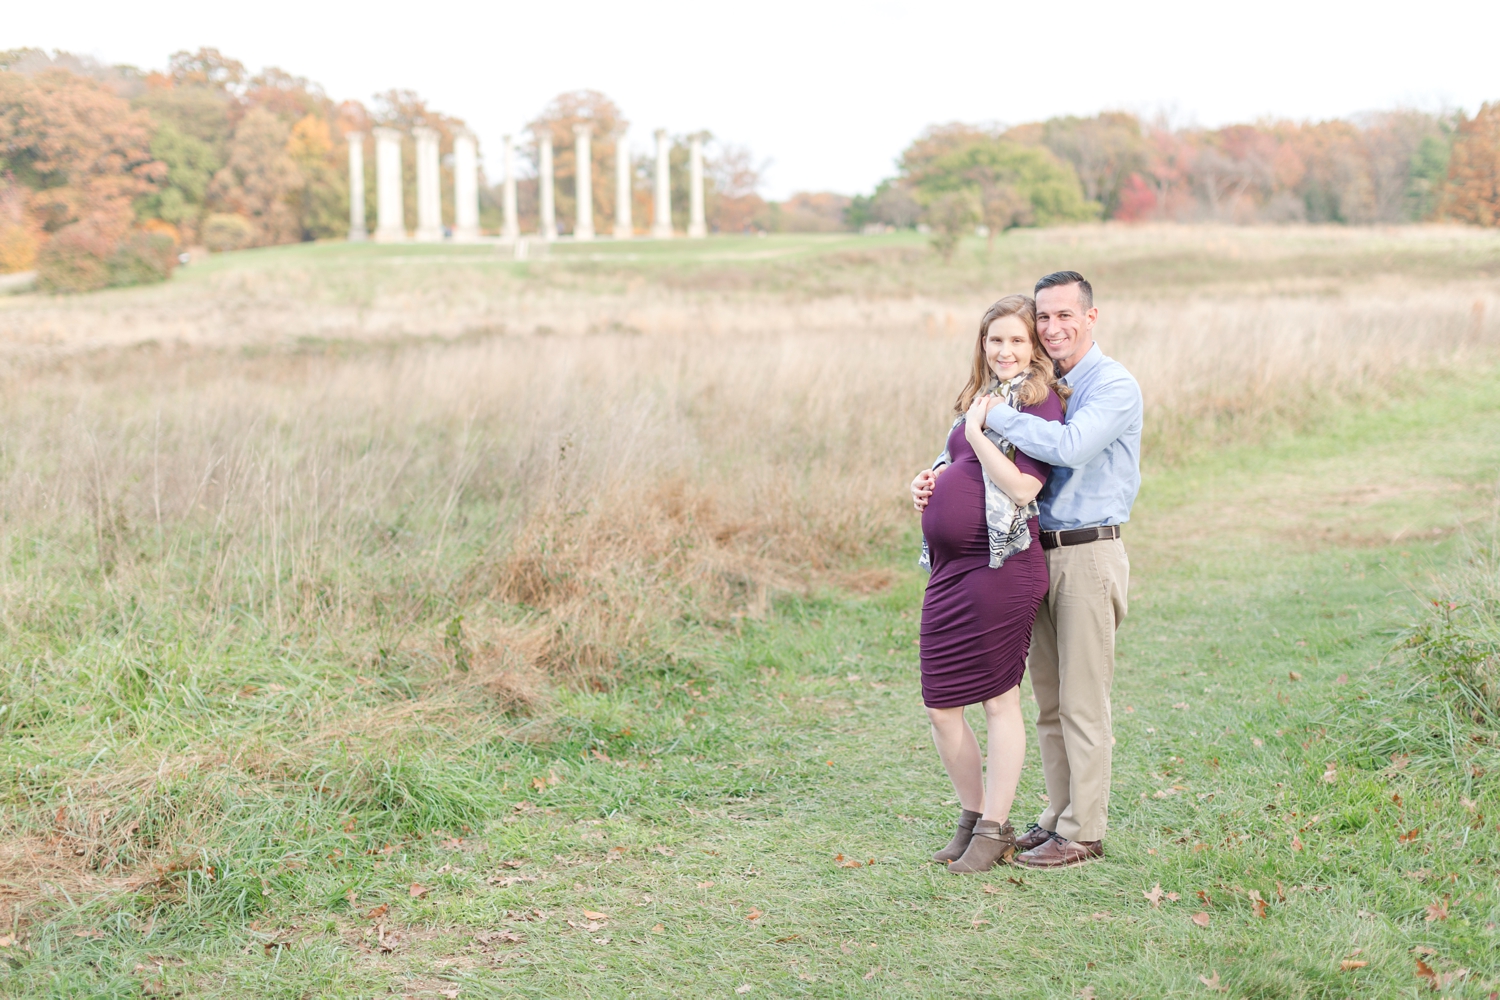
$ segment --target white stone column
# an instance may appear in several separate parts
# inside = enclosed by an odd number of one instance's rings
[[[633,235],[632,213],[633,173],[625,131],[621,130],[615,138],[616,188],[616,208],[614,234],[615,239],[630,239]]]
[[[515,242],[519,237],[513,137],[508,134],[503,136],[503,217],[502,239]]]
[[[375,238],[376,242],[401,242],[407,239],[404,221],[401,133],[394,129],[381,127],[372,130],[376,140],[377,194],[378,222]]]
[[[416,141],[417,197],[418,222],[414,237],[417,242],[440,242],[443,236],[442,229],[440,191],[439,133],[433,129],[425,127],[416,127],[411,131]]]
[[[539,153],[539,224],[538,229],[541,239],[549,241],[557,239],[554,191],[554,176],[552,140],[550,134],[544,134],[538,137]]]
[[[363,146],[365,135],[362,131],[347,132],[349,177],[350,223],[347,239],[352,242],[367,240],[369,235],[366,226]]]
[[[461,131],[454,136],[454,190],[455,208],[454,241],[472,242],[480,237],[479,217],[477,143],[473,133]]]
[[[575,204],[576,210],[574,234],[576,240],[587,241],[594,239],[591,145],[591,126],[585,122],[572,126],[575,137]]]
[[[670,148],[666,130],[658,128],[655,132],[656,146],[655,190],[654,221],[651,234],[655,238],[670,238],[672,234],[670,195]]]
[[[690,137],[690,219],[687,234],[691,238],[704,238],[707,234],[704,209],[704,181],[702,155],[702,134],[695,134]]]

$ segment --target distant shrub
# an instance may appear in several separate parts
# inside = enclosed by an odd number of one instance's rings
[[[20,187],[0,180],[0,274],[30,270],[35,263],[39,242],[36,226],[26,210],[24,192]]]
[[[109,260],[109,284],[115,286],[143,284],[165,281],[170,275],[177,262],[176,254],[177,242],[167,233],[133,229],[119,244]]]
[[[1404,643],[1417,667],[1452,694],[1476,722],[1500,723],[1500,552],[1493,546],[1479,554],[1468,571],[1448,581],[1448,593],[1433,602],[1423,619],[1410,630]]]
[[[133,228],[117,241],[83,223],[65,227],[48,240],[37,255],[38,285],[44,291],[71,293],[91,291],[107,287],[160,282],[169,277],[176,262],[176,243],[170,234]]]
[[[251,223],[241,215],[217,213],[209,215],[203,227],[202,236],[205,245],[212,251],[217,252],[238,249],[249,244],[254,235],[254,229]]]

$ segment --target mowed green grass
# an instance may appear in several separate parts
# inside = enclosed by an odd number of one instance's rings
[[[1012,231],[991,241],[967,237],[948,263],[931,250],[927,237],[912,231],[876,235],[832,234],[717,235],[705,240],[559,242],[547,247],[532,239],[524,261],[508,245],[354,244],[339,242],[266,248],[215,255],[178,271],[166,286],[110,292],[106,298],[124,302],[193,299],[205,294],[259,304],[276,288],[295,289],[297,299],[324,304],[367,304],[380,296],[509,292],[519,295],[638,292],[644,288],[714,295],[789,295],[799,300],[834,295],[882,298],[987,295],[996,288],[1029,287],[1038,275],[1062,268],[1079,269],[1112,295],[1159,296],[1189,290],[1226,290],[1242,294],[1274,289],[1303,294],[1344,295],[1351,284],[1387,278],[1410,282],[1489,281],[1500,275],[1500,237],[1492,231],[1452,226],[1418,226],[1379,230],[1326,227],[1129,226],[1113,224]]]
[[[612,691],[562,691],[530,721],[499,718],[483,734],[436,719],[397,745],[349,742],[341,766],[366,774],[364,798],[322,796],[271,772],[260,786],[226,791],[232,837],[201,845],[200,859],[136,892],[55,901],[54,918],[8,949],[0,992],[10,996],[366,997],[753,996],[1090,996],[1382,997],[1428,995],[1419,960],[1456,996],[1486,996],[1500,985],[1500,801],[1496,741],[1414,683],[1391,650],[1442,574],[1492,532],[1500,443],[1500,397],[1478,376],[1375,413],[1334,413],[1317,433],[1232,452],[1149,477],[1127,538],[1136,569],[1116,684],[1115,794],[1105,860],[1075,870],[952,876],[926,858],[945,842],[956,806],[923,724],[914,651],[922,585],[904,545],[870,570],[894,581],[877,593],[790,601],[736,635],[703,634],[674,662],[642,665]],[[268,647],[224,668],[279,680],[279,696],[226,703],[179,691],[149,725],[206,733],[243,726],[260,749],[287,736],[301,696],[342,678],[333,668]],[[1039,807],[1039,767],[1029,760],[1014,817],[1022,827]],[[46,765],[17,756],[12,797],[45,778]],[[155,809],[179,808],[173,792],[205,777],[168,776]],[[83,779],[110,765],[74,762],[59,744],[54,763]]]

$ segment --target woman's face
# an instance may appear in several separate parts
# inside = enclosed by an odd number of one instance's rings
[[[1027,369],[1033,359],[1033,351],[1030,335],[1022,319],[1015,314],[999,318],[992,322],[987,333],[984,346],[988,364],[993,374],[1002,381],[1008,381]]]

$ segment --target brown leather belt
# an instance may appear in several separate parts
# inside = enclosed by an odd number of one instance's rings
[[[1043,549],[1048,550],[1063,546],[1070,546],[1102,540],[1117,539],[1121,537],[1121,525],[1108,525],[1087,528],[1058,531],[1041,531],[1041,544]]]

